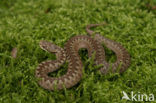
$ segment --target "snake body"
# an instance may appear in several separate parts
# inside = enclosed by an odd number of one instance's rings
[[[51,43],[47,41],[40,41],[40,47],[45,50],[52,53],[55,53],[57,58],[56,60],[50,60],[40,63],[36,70],[35,75],[37,78],[41,78],[42,79],[38,81],[39,85],[44,88],[50,90],[58,89],[59,90],[64,88],[70,88],[75,85],[81,80],[82,76],[82,70],[83,66],[78,51],[82,48],[83,48],[87,49],[88,53],[88,56],[91,57],[94,51],[95,53],[95,65],[103,64],[103,66],[99,69],[102,74],[107,74],[110,68],[112,69],[112,72],[117,72],[117,67],[118,69],[120,65],[120,69],[119,72],[121,73],[125,71],[128,67],[130,64],[130,55],[122,45],[114,41],[104,37],[99,34],[95,34],[94,38],[87,36],[81,35],[70,38],[64,46],[64,49]],[[103,47],[101,44],[103,43],[110,49],[116,53],[117,58],[116,62],[111,65],[105,60],[105,52]],[[65,61],[68,61],[68,68],[67,73],[60,77],[49,77],[48,74],[50,72],[56,71]],[[87,26],[87,31],[89,35],[90,35],[94,32],[89,29],[92,27],[98,26],[100,24],[94,24]]]

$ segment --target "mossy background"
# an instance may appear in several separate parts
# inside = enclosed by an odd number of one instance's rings
[[[156,101],[156,16],[155,11],[150,11],[145,7],[144,9],[145,2],[141,0],[56,0],[1,0],[0,3],[0,103],[69,103],[73,102],[84,103],[131,103],[130,101],[122,100],[121,99],[123,95],[122,90],[130,95],[131,91],[149,94],[153,93]],[[37,83],[37,81],[34,75],[37,65],[42,61],[49,59],[55,59],[55,55],[53,55],[40,49],[38,44],[40,40],[48,40],[59,46],[63,47],[67,40],[73,36],[81,34],[86,35],[85,28],[87,24],[98,23],[102,22],[107,22],[108,26],[102,26],[92,29],[104,36],[121,43],[129,52],[131,56],[131,65],[125,73],[121,74],[109,74],[105,76],[99,74],[93,65],[93,61],[86,58],[86,52],[80,52],[80,55],[84,55],[83,61],[84,65],[84,74],[82,80],[77,85],[70,89],[66,89],[61,91],[48,91],[40,87]],[[17,59],[14,59],[9,55],[13,47],[18,47],[18,55]],[[67,70],[67,66],[65,64],[62,69],[51,75],[59,76]],[[106,53],[108,59],[110,62],[114,60],[113,53],[108,49]]]

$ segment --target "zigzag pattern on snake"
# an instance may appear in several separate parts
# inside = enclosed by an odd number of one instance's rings
[[[57,58],[56,60],[50,60],[40,63],[36,70],[35,75],[37,78],[41,78],[42,79],[38,81],[39,85],[44,88],[50,90],[58,89],[59,90],[64,88],[69,88],[75,85],[81,80],[82,76],[82,69],[83,67],[82,62],[78,53],[79,49],[84,48],[86,48],[88,52],[88,56],[91,57],[93,52],[95,52],[95,63],[96,65],[103,64],[103,66],[99,69],[102,74],[107,74],[111,66],[112,72],[117,72],[117,68],[118,68],[120,64],[120,73],[124,72],[128,67],[130,64],[130,56],[126,49],[120,44],[114,41],[104,37],[99,34],[95,34],[94,38],[93,38],[90,36],[78,35],[80,36],[75,36],[68,40],[66,44],[64,45],[64,49],[57,46],[47,41],[40,41],[40,47],[45,50],[52,53],[55,53]],[[102,43],[103,43],[110,49],[116,53],[117,58],[116,62],[111,65],[106,61],[105,58],[105,53]],[[68,61],[68,68],[67,73],[60,77],[49,77],[48,74],[50,72],[56,71],[65,61]],[[90,30],[91,27],[95,27],[101,25],[99,24],[90,24],[92,25],[88,25],[86,29],[89,35],[90,35],[94,32]]]

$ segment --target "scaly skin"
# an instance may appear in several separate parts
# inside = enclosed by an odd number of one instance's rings
[[[101,44],[103,44],[108,48],[112,50],[116,54],[117,58],[116,62],[111,65],[111,68],[110,65],[111,64],[106,63],[108,62],[104,60],[104,62],[103,60],[104,64],[106,64],[107,69],[106,69],[107,71],[101,69],[101,71],[104,75],[105,74],[108,72],[108,68],[110,68],[112,69],[112,72],[117,72],[118,67],[119,68],[119,72],[121,73],[123,72],[129,67],[130,63],[130,56],[128,52],[121,44],[107,38],[102,36],[98,33],[95,33],[94,38],[96,40]],[[90,36],[95,32],[90,29],[91,28],[103,25],[107,25],[106,23],[103,23],[99,24],[91,24],[86,27],[86,31],[88,32],[89,36]]]
[[[101,36],[102,35],[96,34],[94,38],[89,37],[91,36],[78,35],[80,36],[75,36],[68,40],[63,49],[47,41],[40,41],[40,47],[45,50],[49,52],[57,54],[56,55],[57,59],[52,61],[51,60],[40,63],[36,70],[35,76],[38,78],[41,78],[41,80],[39,80],[39,85],[46,89],[51,90],[57,89],[59,90],[64,88],[70,88],[75,85],[81,80],[82,76],[82,70],[83,66],[79,55],[78,53],[79,49],[84,48],[86,48],[88,52],[89,57],[91,57],[93,52],[96,52],[95,57],[95,64],[97,65],[102,64],[104,65],[100,68],[100,72],[103,74],[107,74],[111,66],[112,68],[112,72],[117,72],[117,69],[121,63],[120,69],[120,73],[121,73],[127,69],[130,63],[130,57],[127,51],[118,43],[116,43],[116,42]],[[116,53],[117,57],[117,59],[115,63],[110,66],[110,65],[105,59],[105,54],[103,46],[101,44],[103,43],[109,48]],[[49,77],[47,74],[50,72],[56,71],[67,59],[68,63],[68,70],[66,74],[62,76],[57,78],[55,77]],[[89,29],[92,27],[93,27],[101,25],[102,24],[92,24],[88,26],[87,27],[87,31],[89,34],[90,35],[94,32]]]

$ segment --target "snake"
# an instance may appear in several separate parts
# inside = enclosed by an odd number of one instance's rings
[[[99,65],[102,64],[102,66],[99,70],[101,74],[105,75],[111,71],[113,73],[117,72],[121,73],[123,72],[129,67],[130,63],[130,55],[126,49],[119,43],[102,36],[98,33],[95,33],[93,38],[92,35],[95,32],[90,29],[97,26],[104,25],[102,24],[89,24],[91,25],[87,25],[86,30],[88,34],[89,35],[77,35],[73,37],[72,37],[65,43],[64,48],[62,48],[50,42],[45,40],[41,40],[39,43],[40,47],[44,50],[50,52],[48,53],[52,53],[56,54],[56,60],[47,60],[42,62],[38,65],[36,70],[35,73],[35,78],[39,78],[38,83],[40,86],[48,90],[60,90],[66,88],[70,88],[77,84],[81,79],[83,75],[83,64],[81,60],[81,58],[79,54],[79,50],[83,48],[87,49],[89,58],[92,57],[92,56],[95,51],[95,60],[94,58],[95,65]],[[59,77],[52,77],[48,76],[48,73],[56,71],[65,63],[66,60],[68,63],[68,68],[66,74],[63,75]],[[111,64],[106,61],[105,52],[104,48],[102,44],[103,44],[114,52],[117,58],[115,62]]]

